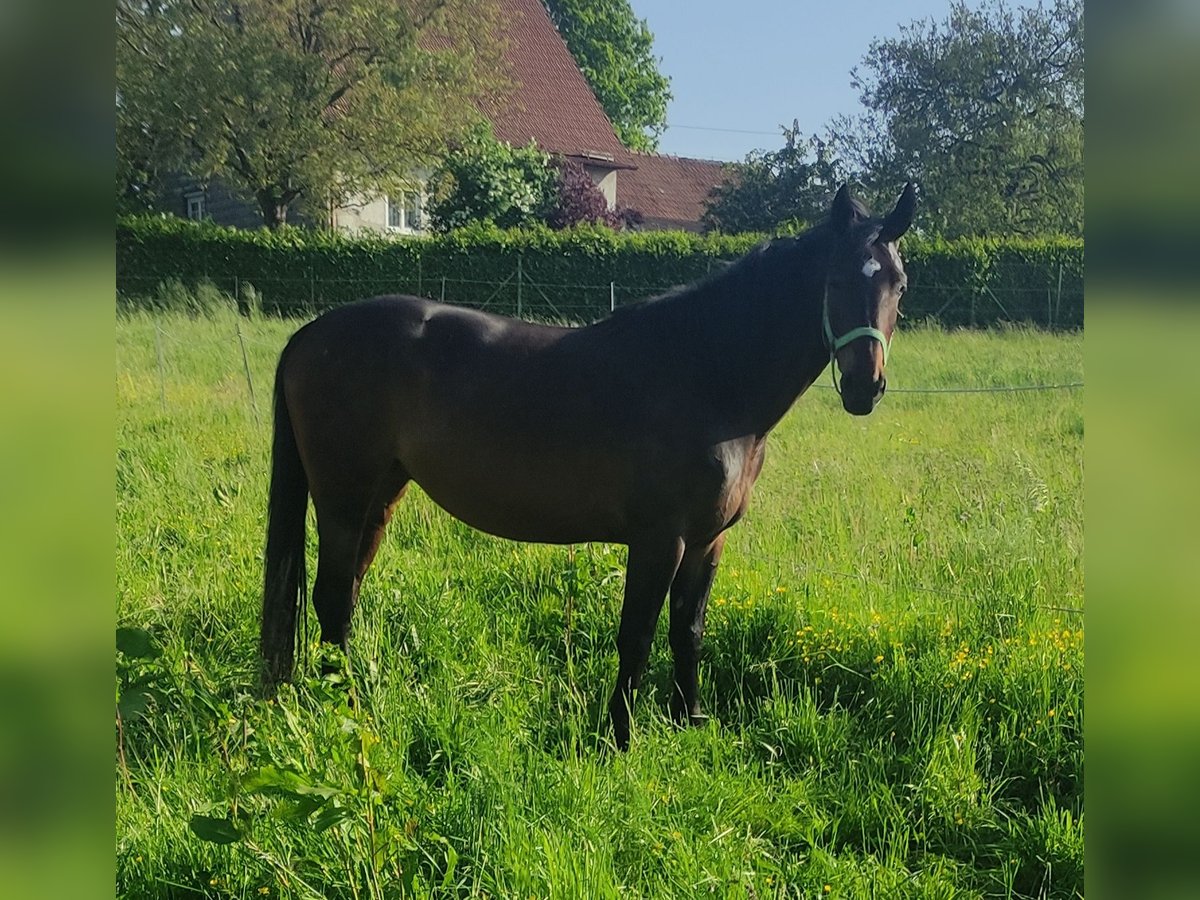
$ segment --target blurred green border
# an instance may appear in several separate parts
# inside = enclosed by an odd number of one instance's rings
[[[1200,608],[1196,574],[1197,516],[1200,498],[1200,403],[1197,398],[1194,344],[1200,333],[1200,304],[1196,303],[1194,218],[1200,186],[1194,170],[1200,127],[1200,5],[1186,2],[1106,3],[1088,4],[1088,265],[1086,281],[1086,468],[1088,635],[1088,891],[1094,897],[1193,897],[1200,891],[1200,825],[1194,813],[1200,779],[1200,721],[1195,644]]]

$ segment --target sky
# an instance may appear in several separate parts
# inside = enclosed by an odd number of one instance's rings
[[[820,132],[836,115],[860,112],[858,95],[851,85],[851,69],[862,61],[873,39],[897,36],[902,25],[921,19],[945,20],[951,0],[674,0],[629,0],[637,17],[645,20],[654,36],[660,71],[670,79],[674,98],[668,109],[668,130],[661,136],[659,152],[727,161],[741,160],[753,149],[779,149],[783,143],[780,127],[798,120],[802,134]],[[1009,6],[1034,6],[1036,1],[1010,2]],[[979,7],[979,0],[968,0],[969,7]]]

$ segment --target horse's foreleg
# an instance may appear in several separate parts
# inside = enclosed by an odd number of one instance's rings
[[[702,720],[698,699],[698,658],[704,631],[707,603],[725,541],[725,533],[721,533],[710,545],[687,548],[670,589],[670,626],[669,637],[674,659],[674,689],[670,703],[672,717],[680,724],[696,724]]]
[[[623,608],[617,641],[619,668],[617,683],[608,705],[616,744],[622,751],[628,747],[631,715],[635,693],[648,658],[657,620],[667,591],[676,575],[684,549],[683,540],[677,536],[641,540],[630,543]]]

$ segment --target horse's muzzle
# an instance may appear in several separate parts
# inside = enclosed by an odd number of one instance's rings
[[[846,375],[841,382],[841,394],[844,410],[854,415],[867,415],[871,413],[886,391],[886,378],[882,376],[876,381],[859,380]]]

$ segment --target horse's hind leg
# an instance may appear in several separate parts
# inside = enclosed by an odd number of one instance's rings
[[[347,649],[352,614],[357,601],[362,578],[376,555],[392,511],[407,487],[408,475],[397,466],[393,466],[383,475],[370,498],[358,501],[348,492],[324,503],[316,501],[319,542],[317,575],[313,592],[313,603],[321,629],[321,641]]]
[[[351,615],[357,598],[359,553],[363,537],[364,518],[360,516],[348,516],[325,514],[318,507],[318,567],[313,592],[313,603],[320,627],[322,643],[333,643],[346,650],[349,636]]]
[[[371,504],[361,538],[356,574],[358,587],[377,553],[387,526],[391,519],[394,509],[407,490],[409,476],[397,462],[385,477]]]

